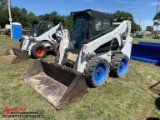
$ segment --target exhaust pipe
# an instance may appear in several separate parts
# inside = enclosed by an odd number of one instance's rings
[[[15,48],[11,48],[7,50],[2,53],[1,56],[3,58],[12,64],[21,62],[29,59],[28,53],[26,51],[22,51],[19,49]]]
[[[77,71],[58,64],[43,60],[37,60],[29,70],[24,74],[23,79],[25,81],[30,85],[39,93],[46,99],[57,109],[61,109],[66,105],[80,98],[88,92],[87,88],[88,88],[86,83],[85,78],[83,74]]]

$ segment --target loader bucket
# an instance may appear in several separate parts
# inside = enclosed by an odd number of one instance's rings
[[[61,109],[66,105],[80,98],[88,92],[87,87],[87,85],[83,74],[79,72],[69,68],[53,63],[43,60],[37,60],[29,70],[24,74],[23,79],[25,81],[30,85],[39,93],[46,99],[57,109]]]
[[[143,61],[157,64],[158,66],[160,63],[160,53],[159,55],[160,48],[160,44],[158,43],[150,43],[146,42],[144,43],[140,42],[139,44],[133,44],[132,46],[131,59]]]
[[[12,64],[21,62],[22,61],[28,60],[29,58],[28,53],[26,51],[22,51],[16,48],[11,48],[7,50],[2,53],[1,56],[3,58]]]

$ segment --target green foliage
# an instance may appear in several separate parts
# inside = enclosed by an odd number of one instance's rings
[[[12,16],[13,20],[13,22],[20,22],[22,24],[23,28],[30,28],[31,26],[31,22],[34,21],[42,20],[47,21],[53,21],[55,25],[56,25],[61,22],[63,23],[65,29],[71,29],[72,21],[70,16],[64,16],[59,14],[58,12],[54,11],[50,13],[45,13],[47,14],[37,16],[32,12],[26,12],[28,11],[24,8],[15,7],[11,7]],[[139,30],[141,30],[141,27],[135,23],[133,16],[131,13],[123,11],[119,11],[119,10],[112,14],[114,22],[122,22],[124,20],[130,20],[132,23],[132,27],[131,31],[133,32]],[[6,25],[4,24],[9,24],[8,10],[6,6],[7,4],[5,0],[0,0],[0,5],[1,5],[5,6],[2,8],[1,6],[0,11],[0,25],[2,28]]]
[[[20,22],[25,28],[27,25],[27,10],[24,8],[21,9],[17,7],[12,7],[11,10],[13,21]]]
[[[5,25],[6,24],[10,23],[9,22],[9,20],[8,9],[6,8],[0,8],[0,27],[2,27],[2,29]]]
[[[0,0],[0,28],[5,26],[5,23],[6,25],[8,20],[7,7],[7,0]]]
[[[60,15],[56,12],[52,12],[49,14],[41,15],[38,17],[42,20],[47,21],[53,21],[55,23],[53,24],[58,24],[60,19]]]
[[[22,24],[23,28],[30,28],[31,26],[32,21],[37,21],[39,20],[44,21],[42,20],[47,21],[53,21],[55,25],[56,25],[61,22],[63,23],[64,27],[64,28],[69,29],[71,28],[71,20],[70,16],[63,16],[59,14],[55,11],[48,14],[41,15],[37,16],[32,12],[29,12],[29,14],[25,8],[20,9],[22,8],[16,7],[11,7],[11,11],[13,20],[13,22],[20,22]],[[5,24],[9,24],[9,20],[8,9],[7,7],[1,7],[0,10],[0,25],[3,29],[5,26]],[[4,2],[3,5],[4,6]]]
[[[29,12],[27,15],[27,23],[26,27],[32,28],[31,27],[32,20],[33,21],[38,21],[39,19],[40,18],[33,13],[34,12]]]
[[[15,7],[11,7],[11,11],[12,17],[14,22],[20,22],[25,28],[27,25],[27,20],[28,22],[27,17],[27,10],[24,8],[20,9],[22,8]],[[0,24],[2,28],[6,25],[4,24],[9,24],[9,18],[8,11],[7,7],[5,8],[0,8]]]
[[[151,26],[147,26],[146,29],[146,31],[153,31],[153,27]]]
[[[64,16],[57,14],[59,13],[55,11],[48,14],[43,14],[45,15],[36,16],[33,12],[29,12],[29,14],[25,8],[13,7],[11,5],[11,10],[13,21],[14,22],[20,22],[22,24],[23,28],[26,28],[31,27],[31,22],[34,21],[42,20],[47,21],[53,21],[55,25],[61,22],[64,23],[66,29],[71,28],[71,24],[70,20],[71,21],[69,16]],[[6,24],[9,24],[9,17],[8,13],[7,0],[0,0],[0,27],[4,28]]]
[[[7,5],[7,0],[0,0],[0,8],[6,7]]]
[[[153,19],[154,20],[160,20],[160,12],[156,13],[156,14]]]
[[[64,28],[65,28],[70,30],[72,25],[72,21],[70,16],[63,16],[64,20],[63,18]]]
[[[117,22],[122,22],[124,20],[130,20],[132,23],[134,21],[133,18],[132,14],[124,11],[121,11],[117,10],[116,12],[112,14],[113,18],[114,21]]]
[[[132,25],[131,31],[133,32],[140,31],[141,30],[141,26],[137,25],[133,20]]]
[[[71,20],[70,16],[62,16],[57,13],[59,12],[51,12],[50,14],[40,15],[39,18],[40,20],[49,21],[53,21],[55,25],[61,22],[63,23],[63,24],[66,29],[70,29],[71,27]]]
[[[153,19],[154,22],[155,20],[156,24],[159,24],[160,20],[160,12],[156,13],[156,14]]]
[[[141,27],[135,23],[134,19],[132,14],[128,12],[122,11],[117,10],[116,12],[112,14],[114,22],[122,22],[124,20],[130,20],[132,23],[132,27],[131,32],[138,31],[136,30],[141,30]]]

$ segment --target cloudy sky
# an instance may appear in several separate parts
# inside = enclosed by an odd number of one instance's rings
[[[57,11],[59,14],[64,15],[69,15],[71,11],[76,11],[88,9],[92,9],[105,12],[112,13],[118,10],[130,12],[133,16],[137,24],[139,24],[139,21],[143,29],[144,29],[149,25],[153,26],[153,18],[155,15],[157,10],[158,0],[22,0],[11,0],[11,5],[13,6],[17,6],[21,8],[26,8],[27,10],[27,11],[35,13],[37,15],[53,12],[51,11]]]

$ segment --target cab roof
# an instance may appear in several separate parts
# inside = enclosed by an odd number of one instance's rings
[[[111,18],[113,17],[109,14],[104,12],[100,12],[95,10],[89,9],[86,10],[74,12],[71,12],[71,14],[72,18],[73,18],[78,15],[87,14],[91,16],[93,19],[96,15],[97,18],[98,16],[103,17]]]

